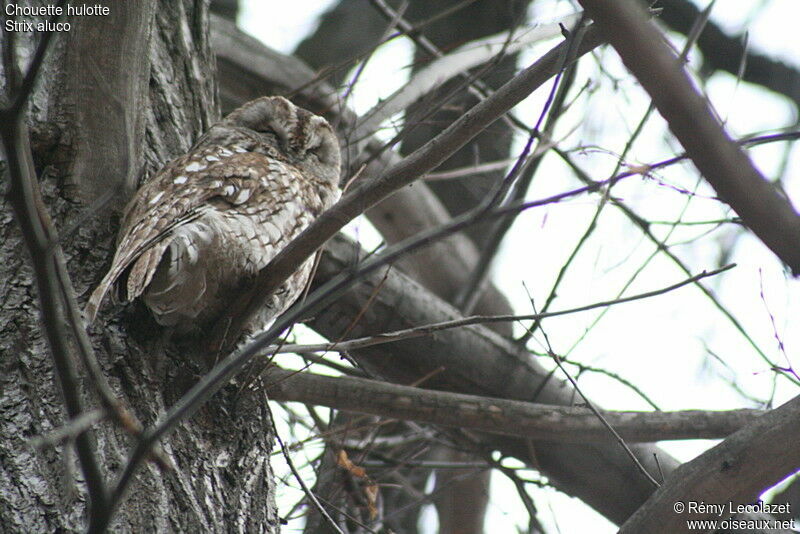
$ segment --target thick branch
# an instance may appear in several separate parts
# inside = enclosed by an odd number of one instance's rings
[[[434,336],[410,339],[354,351],[350,356],[369,372],[396,383],[410,384],[438,369],[439,373],[427,380],[424,385],[431,389],[560,405],[573,405],[573,391],[555,379],[520,347],[478,324],[462,328],[438,332]],[[553,444],[497,436],[486,439],[486,446],[500,450],[540,469],[561,490],[583,500],[613,521],[621,523],[652,493],[652,488],[633,468],[617,444]],[[363,337],[383,332],[460,318],[459,313],[395,269],[386,274],[381,271],[366,277],[358,286],[315,315],[309,325],[329,339],[339,339],[345,330],[352,337]],[[356,245],[338,235],[326,246],[315,283],[322,284],[353,265]],[[651,468],[669,474],[678,463],[655,446],[633,445],[634,453]],[[657,456],[660,466],[656,467],[652,458]],[[353,317],[359,317],[357,324],[352,326]]]
[[[586,408],[556,406],[445,392],[391,384],[373,380],[345,377],[333,377],[303,372],[299,373],[272,367],[266,373],[270,400],[294,401],[325,406],[342,410],[397,419],[432,423],[449,427],[478,430],[504,435],[557,442],[578,443],[608,443],[611,439],[607,429],[595,415]],[[718,439],[729,435],[763,414],[762,410],[743,409],[723,412],[694,410],[677,412],[602,412],[605,419],[627,442],[647,442],[684,439]]]
[[[747,47],[743,35],[728,35],[717,25],[709,21],[697,40],[697,46],[703,55],[704,67],[727,72],[738,77],[740,67],[743,61],[746,66],[742,76],[744,81],[762,86],[792,100],[796,107],[800,108],[800,69],[769,57],[752,47]],[[701,12],[697,5],[688,0],[661,0],[654,6],[664,9],[658,18],[673,30],[688,35]],[[649,6],[653,3],[649,0],[641,2]]]
[[[722,519],[718,514],[706,513],[676,514],[673,507],[676,502],[695,502],[745,504],[755,502],[764,490],[796,470],[800,462],[800,447],[796,446],[800,438],[800,396],[760,417],[725,440],[717,446],[678,468],[641,508],[623,525],[620,533],[660,532],[680,533],[690,532],[685,519]]]
[[[740,148],[730,139],[712,113],[705,99],[696,90],[678,60],[665,43],[662,35],[648,19],[639,5],[631,0],[608,2],[600,0],[580,0],[587,12],[603,30],[604,34],[617,51],[625,64],[651,96],[655,105],[696,166],[722,199],[734,209],[748,227],[782,260],[790,267],[795,275],[800,274],[800,218],[789,201],[766,180]]]

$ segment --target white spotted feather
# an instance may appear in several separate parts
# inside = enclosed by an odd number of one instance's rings
[[[93,321],[106,294],[116,285],[124,301],[142,298],[160,324],[176,327],[179,332],[188,332],[212,323],[228,303],[230,296],[267,264],[290,241],[339,198],[339,147],[329,123],[279,97],[268,97],[249,102],[212,127],[187,154],[171,162],[139,190],[126,209],[110,269],[91,296],[85,310],[88,321]],[[291,304],[307,282],[311,265],[308,261],[273,296],[253,330],[261,327]]]

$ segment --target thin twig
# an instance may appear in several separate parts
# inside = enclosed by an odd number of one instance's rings
[[[529,528],[529,532],[545,532],[537,518],[538,512],[532,498],[527,492],[524,481],[511,469],[503,465],[500,461],[491,460],[492,466],[508,478],[514,485],[518,495],[528,513],[529,519],[529,525],[537,527],[535,530]]]
[[[656,411],[662,411],[660,407],[640,388],[627,379],[609,370],[588,365],[578,362],[570,360],[566,358],[562,358],[563,362],[577,367],[580,374],[587,372],[601,374],[614,380],[629,388],[640,397]]]
[[[657,247],[658,251],[666,255],[686,276],[691,276],[691,271],[681,259],[655,236],[650,228],[650,223],[623,202],[614,197],[610,197],[610,201]],[[700,282],[696,282],[696,286],[701,290],[712,303],[728,320],[765,362],[771,366],[775,365],[744,328],[739,320],[723,305],[712,291]],[[782,134],[773,134],[745,139],[738,142],[742,146],[757,146],[764,143],[778,141],[790,141],[800,138],[800,132],[794,131]],[[581,182],[588,184],[597,183],[570,158],[568,154],[555,147],[554,151],[564,160]],[[649,166],[649,169],[665,168],[688,158],[687,154],[682,154]],[[641,172],[641,171],[626,171],[616,177],[620,178]],[[794,377],[788,376],[790,380],[795,381]]]
[[[466,43],[445,54],[420,35],[418,45],[438,59],[419,71],[403,86],[386,99],[381,101],[360,118],[356,127],[354,138],[364,142],[385,120],[407,108],[410,104],[457,76],[465,77],[468,70],[505,54],[515,53],[524,46],[555,37],[560,34],[559,23],[571,25],[581,18],[580,14],[574,14],[562,18],[558,22],[534,27],[514,36],[509,32]],[[399,13],[395,12],[393,21],[397,19]]]
[[[582,248],[596,228],[596,224],[600,214],[607,204],[601,203],[587,229],[560,270],[542,309],[543,312],[547,311],[557,295],[560,284]],[[635,142],[643,131],[655,108],[652,100],[629,138],[617,160],[611,176],[618,174]],[[695,27],[687,40],[679,57],[680,61],[684,61],[691,47],[707,21],[713,5],[713,1],[706,9],[702,17],[695,23]],[[668,240],[664,238],[661,245],[645,262],[630,279],[626,285],[618,292],[621,296],[627,288],[661,248],[665,248],[663,244]],[[535,333],[539,326],[536,321],[519,341],[524,343]],[[568,352],[572,350],[598,322],[602,315],[600,315],[584,333]],[[605,198],[611,198],[609,190]],[[645,169],[652,169],[645,165]],[[667,237],[671,234],[671,230]]]
[[[104,409],[95,409],[84,412],[76,418],[71,420],[62,426],[44,435],[32,438],[27,442],[31,447],[40,448],[47,446],[53,446],[65,441],[74,439],[80,434],[85,432],[97,423],[105,419],[109,415]]]
[[[314,352],[321,351],[350,351],[372,346],[431,334],[435,332],[445,330],[477,324],[531,320],[539,321],[548,318],[577,313],[653,297],[667,293],[706,278],[718,275],[733,268],[736,264],[730,264],[711,271],[704,271],[687,279],[663,288],[643,293],[585,305],[558,311],[532,314],[484,316],[478,315],[426,325],[365,337],[350,340],[319,344],[285,344],[278,350],[277,346],[270,346],[266,350],[271,351],[275,350],[280,353]]]
[[[328,524],[334,531],[340,534],[344,534],[319,501],[316,496],[306,484],[302,477],[297,470],[280,436],[274,421],[274,416],[272,412],[268,398],[266,398],[266,392],[264,392],[265,399],[264,406],[266,408],[268,417],[272,428],[272,432],[279,445],[284,458],[292,473],[306,495]]]
[[[711,111],[705,99],[698,93],[677,59],[666,45],[663,36],[647,18],[638,2],[627,0],[608,2],[597,0],[579,0],[596,24],[605,29],[604,34],[627,66],[651,96],[656,107],[667,121],[671,130],[684,147],[703,176],[726,203],[732,207],[757,237],[797,274],[800,274],[800,247],[795,246],[800,240],[800,217],[786,197],[781,194],[767,181],[745,153],[728,137]]]
[[[650,483],[657,489],[660,485],[648,472],[630,448],[619,434],[582,391],[577,383],[563,366],[561,359],[553,350],[546,332],[542,330],[543,335],[548,349],[548,353],[582,399],[586,405],[620,445],[635,466]]]
[[[567,378],[584,401],[588,407],[603,424],[614,437],[630,458],[637,468],[654,487],[658,488],[660,485],[649,473],[644,467],[634,453],[630,449],[623,439],[608,421],[581,390],[575,381],[563,366],[559,356],[551,352],[551,356],[559,368]]]
[[[577,64],[575,58],[579,44],[586,30],[584,17],[580,16],[574,23],[574,27],[567,34],[566,45],[560,67],[536,124],[530,132],[529,144],[535,138],[539,139],[539,146],[543,146],[550,137],[563,108],[567,92],[571,86]],[[483,293],[490,271],[503,239],[517,218],[507,218],[496,222],[490,230],[478,261],[454,300],[455,305],[465,314],[471,313]],[[509,204],[523,200],[538,168],[544,156],[544,152],[526,162],[524,169],[515,167],[510,174],[511,179],[505,179],[509,184],[509,192],[507,198],[503,199],[503,204]],[[540,133],[540,128],[546,116],[547,120],[544,129],[544,133]]]

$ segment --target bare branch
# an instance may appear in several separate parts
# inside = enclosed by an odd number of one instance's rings
[[[608,198],[657,248],[659,252],[665,255],[683,272],[687,275],[691,275],[691,271],[681,259],[655,236],[650,228],[651,223],[623,202],[613,196]],[[771,366],[776,366],[746,331],[740,322],[727,307],[723,305],[713,291],[701,283],[697,281],[695,284],[721,313],[729,320],[732,325],[765,362]],[[739,141],[739,145],[752,147],[764,143],[776,141],[790,141],[800,138],[800,132],[786,132],[788,133],[754,137]],[[571,160],[569,155],[554,147],[556,152],[570,167],[581,182],[588,184],[595,183],[593,179]],[[685,153],[649,166],[648,169],[664,168],[689,158]],[[629,171],[617,176],[620,177],[625,176],[633,171]],[[794,377],[786,374],[789,378],[794,381]]]
[[[656,107],[662,115],[697,167],[723,200],[735,210],[745,224],[780,258],[790,267],[795,275],[800,275],[800,248],[796,246],[800,239],[800,217],[790,203],[763,177],[750,160],[728,136],[714,117],[705,100],[696,90],[659,32],[647,18],[640,6],[631,0],[608,2],[597,0],[580,0],[589,15],[603,28],[604,34],[617,51],[625,64],[651,96]]]
[[[676,513],[674,507],[677,502],[733,503],[733,505],[753,503],[765,489],[796,470],[800,462],[800,447],[796,446],[800,438],[800,396],[758,418],[713,448],[679,467],[651,497],[620,529],[620,533],[663,532],[677,533],[690,532],[686,520],[720,519],[719,515],[699,511],[688,514]]]
[[[513,54],[527,46],[561,35],[560,24],[571,27],[581,18],[581,14],[573,14],[561,18],[550,24],[536,25],[526,29],[513,32],[506,32],[477,40],[464,44],[442,56],[419,71],[401,88],[363,115],[359,122],[353,135],[354,139],[361,140],[374,133],[381,124],[393,115],[402,111],[419,98],[439,87],[452,78],[488,61],[498,54]]]
[[[286,447],[278,432],[274,422],[275,418],[269,406],[269,399],[265,398],[266,410],[267,408],[272,430],[276,440],[277,440],[282,454],[294,477],[303,490],[306,495],[318,511],[325,519],[329,527],[335,532],[339,534],[344,534],[335,522],[330,516],[317,498],[307,485],[296,468]]]
[[[569,407],[548,405],[430,390],[353,377],[334,377],[270,367],[264,374],[268,393],[271,400],[300,402],[325,406],[341,410],[390,418],[416,421],[547,441],[575,443],[609,443],[607,427],[587,407]],[[623,439],[632,442],[690,439],[717,439],[731,434],[765,412],[761,410],[742,409],[722,412],[695,410],[676,412],[600,412]]]
[[[590,410],[607,432],[611,434],[617,442],[622,448],[642,475],[655,487],[659,487],[658,483],[641,463],[612,423],[600,412],[583,392],[580,388],[577,383],[562,365],[560,357],[553,352],[548,341],[549,352],[554,361]]]
[[[426,386],[433,389],[561,405],[572,405],[575,395],[523,348],[479,324],[465,328],[442,331],[433,336],[403,340],[397,343],[379,345],[351,352],[349,356],[367,371],[395,383],[409,384],[435,368],[444,366],[445,370]],[[638,474],[616,444],[566,444],[555,446],[518,438],[487,435],[481,441],[486,449],[498,450],[542,471],[556,487],[584,501],[613,521],[622,523],[650,494],[653,490]],[[353,331],[353,335],[366,336],[381,332],[389,325],[422,325],[457,319],[458,312],[395,270],[387,279],[373,304]],[[315,314],[309,326],[330,339],[336,339],[343,328],[343,317],[352,317],[352,310],[360,308],[382,277],[376,272],[346,294]],[[317,283],[321,284],[352,268],[354,260],[353,243],[338,237],[326,247]],[[640,460],[651,466],[656,453],[665,473],[675,468],[678,462],[654,445],[636,444],[632,447]]]
[[[473,316],[400,330],[357,339],[314,345],[302,344],[304,345],[287,344],[271,346],[265,349],[266,354],[326,351],[345,352],[367,347],[431,334],[438,331],[478,324],[497,322],[531,320],[540,321],[547,318],[571,314],[633,301],[649,298],[667,293],[698,281],[702,279],[720,274],[733,268],[736,264],[731,264],[715,270],[706,271],[682,281],[664,288],[626,297],[594,303],[574,308],[550,312],[520,315],[482,316]]]
[[[800,108],[800,72],[797,67],[777,60],[750,46],[744,46],[742,35],[728,35],[719,26],[711,21],[699,36],[697,46],[703,55],[704,65],[739,77],[742,64],[747,64],[742,77],[744,81],[762,86],[792,100],[795,106]],[[701,11],[696,4],[688,0],[660,0],[658,6],[663,8],[659,19],[672,29],[685,35],[689,34]],[[642,4],[652,4],[649,0]]]
[[[45,435],[32,438],[29,441],[30,446],[37,448],[56,445],[64,441],[73,440],[80,434],[85,432],[97,423],[105,419],[108,415],[105,410],[97,409],[84,412],[79,416],[64,425]]]

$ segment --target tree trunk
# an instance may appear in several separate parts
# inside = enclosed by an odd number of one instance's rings
[[[118,221],[118,210],[142,178],[187,149],[217,116],[214,58],[209,48],[207,4],[200,1],[108,2],[109,16],[70,18],[71,31],[56,35],[31,102],[29,119],[36,166],[44,199],[60,233],[67,263],[81,306],[110,263]],[[67,423],[61,394],[40,322],[38,298],[29,258],[8,202],[3,201],[0,232],[0,298],[4,304],[0,320],[0,468],[0,524],[9,532],[79,531],[85,529],[87,509],[85,487],[75,463],[72,441],[33,447],[28,440],[48,434]],[[164,472],[151,462],[140,471],[110,528],[120,532],[276,532],[279,522],[274,501],[274,484],[269,462],[273,433],[265,399],[261,393],[241,394],[233,383],[160,444],[172,469]],[[116,395],[146,425],[151,425],[207,370],[203,364],[162,341],[162,332],[143,309],[136,305],[121,309],[109,306],[92,328],[95,354]],[[110,488],[122,469],[136,439],[108,420],[95,424],[89,433],[105,479]],[[98,406],[90,379],[83,373],[80,392],[88,411]],[[31,36],[16,34],[19,48],[32,50]],[[114,209],[102,209],[94,200],[103,199],[110,190]],[[3,47],[8,45],[9,33],[3,33]]]

